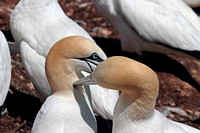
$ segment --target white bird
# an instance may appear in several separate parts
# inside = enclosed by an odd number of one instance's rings
[[[48,53],[51,47],[58,41],[65,37],[74,36],[81,36],[85,37],[94,42],[93,40],[86,31],[68,17],[65,14],[61,8],[57,0],[20,0],[11,15],[10,22],[11,31],[16,42],[19,47],[21,55],[22,61],[27,72],[37,91],[42,102],[51,94],[51,90],[46,78],[44,66],[45,66],[45,60]],[[103,116],[101,117],[112,119],[112,115],[114,106],[118,97],[118,92],[116,91],[107,90],[98,86],[91,86],[91,88],[95,87],[99,88],[97,90],[91,89],[92,101],[92,105],[94,110],[97,114]],[[106,56],[102,51],[101,55],[104,60]],[[85,49],[89,49],[86,46]]]
[[[91,41],[83,37],[78,36],[74,36],[65,38],[57,42],[51,49],[46,59],[45,69],[48,81],[52,89],[53,93],[51,96],[49,96],[42,106],[35,119],[32,130],[33,133],[45,133],[43,132],[52,133],[60,133],[64,132],[77,133],[83,132],[84,133],[92,133],[97,132],[97,127],[93,112],[90,105],[89,99],[86,95],[85,89],[81,87],[75,90],[72,84],[82,76],[81,71],[89,72],[94,69],[93,64],[99,64],[99,61],[103,61],[100,56],[103,55],[103,51],[96,45]],[[84,48],[87,47],[87,49]]]
[[[133,52],[140,54],[144,51],[161,53],[168,54],[174,54],[179,56],[191,58],[196,59],[200,58],[199,50],[200,52],[200,20],[196,13],[187,5],[181,0],[94,0],[95,4],[97,8],[115,27],[119,32],[122,44],[122,49],[126,51]]]
[[[193,8],[199,7],[200,5],[200,0],[183,0],[184,2]]]
[[[9,50],[7,41],[3,33],[0,30],[0,113],[4,113],[2,112],[2,107],[6,98],[10,84],[11,76],[11,61],[10,52]],[[2,115],[4,114],[0,114]]]
[[[113,121],[113,133],[174,133],[200,133],[200,130],[194,128],[168,119],[162,114],[158,111],[154,109],[159,90],[159,82],[156,74],[150,68],[143,64],[128,58],[124,57],[117,56],[115,57],[111,57],[99,64],[91,75],[87,77],[81,79],[74,83],[74,86],[94,84],[99,84],[100,86],[112,89],[117,89],[122,91],[122,92],[118,100],[114,110]]]

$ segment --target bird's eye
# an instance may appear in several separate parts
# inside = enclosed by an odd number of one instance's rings
[[[97,53],[93,53],[91,56],[91,58],[96,59],[100,58],[99,57]]]

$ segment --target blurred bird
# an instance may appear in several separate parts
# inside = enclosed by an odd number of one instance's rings
[[[113,133],[164,133],[200,133],[200,130],[194,128],[174,121],[168,119],[158,111],[154,109],[159,90],[159,82],[156,73],[151,70],[150,68],[143,64],[128,58],[124,57],[117,56],[113,56],[104,61],[96,67],[93,73],[87,77],[81,79],[74,83],[74,86],[94,84],[99,84],[100,86],[112,89],[116,89],[122,91],[122,92],[118,100],[114,110],[113,121]]]
[[[4,114],[6,110],[3,110],[3,107],[2,107],[6,98],[10,84],[11,76],[11,61],[10,52],[9,50],[7,41],[3,33],[0,30],[0,111],[1,115],[0,116],[4,115]]]
[[[199,7],[200,5],[200,0],[183,0],[184,2],[193,8]]]
[[[11,31],[16,42],[20,50],[21,56],[22,61],[27,72],[37,91],[41,101],[43,101],[51,94],[51,90],[46,78],[45,71],[45,60],[48,53],[51,47],[58,41],[65,37],[74,36],[82,36],[94,42],[93,40],[86,31],[68,17],[65,14],[61,8],[57,0],[20,0],[11,15],[10,22]],[[94,91],[91,88],[91,96],[92,106],[96,114],[100,115],[104,118],[112,119],[112,114],[113,108],[118,97],[118,92],[111,91],[100,87],[94,86],[90,88],[97,87],[98,89]],[[107,56],[103,53],[100,54],[104,60]],[[89,49],[86,46],[85,49]],[[108,98],[111,101],[107,101]],[[112,97],[113,99],[109,98]]]
[[[49,96],[42,106],[34,122],[32,132],[38,133],[49,132],[47,133],[63,132],[78,133],[82,132],[86,133],[97,132],[97,125],[90,105],[89,98],[84,96],[87,92],[81,87],[74,90],[73,83],[81,77],[83,77],[81,71],[89,72],[96,66],[93,64],[99,64],[99,62],[104,61],[100,58],[104,58],[102,50],[96,45],[91,41],[83,37],[78,36],[74,36],[65,38],[57,42],[51,49],[46,59],[45,69],[48,81],[52,89],[53,93],[51,96]],[[85,49],[86,46],[89,49]]]
[[[194,13],[192,9],[181,0],[114,0],[94,0],[95,4],[97,8],[115,27],[119,32],[122,44],[122,49],[126,51],[133,52],[141,55],[143,51],[163,53],[164,54],[171,54],[180,56],[199,60],[200,56],[200,20],[198,16]]]

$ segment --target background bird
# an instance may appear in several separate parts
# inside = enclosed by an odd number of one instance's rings
[[[58,41],[65,37],[74,36],[74,35],[78,36],[82,36],[87,38],[94,42],[92,38],[88,34],[85,30],[84,30],[77,24],[65,15],[57,1],[58,0],[42,0],[44,1],[36,0],[32,0],[28,1],[24,0],[21,0],[16,6],[11,16],[10,21],[10,25],[13,36],[16,42],[20,49],[22,61],[28,74],[36,89],[42,102],[51,94],[51,90],[46,78],[44,67],[46,57],[51,47]],[[118,91],[109,91],[103,88],[99,87],[99,91],[91,91],[91,95],[93,95],[92,100],[92,104],[96,114],[102,114],[102,117],[111,119],[113,107],[118,97]],[[107,97],[111,97],[112,97],[111,101],[107,102]],[[102,57],[104,60],[107,56],[103,53]]]
[[[165,54],[169,54],[181,56],[199,60],[200,42],[200,20],[196,13],[194,13],[192,9],[181,0],[149,0],[120,0],[116,1],[108,0],[94,0],[95,4],[97,8],[115,27],[119,32],[122,44],[122,49],[126,51],[133,52],[141,55],[144,51],[161,53]]]
[[[1,115],[0,116],[5,114],[5,113],[2,106],[3,106],[5,100],[9,89],[11,77],[11,61],[10,52],[9,50],[7,41],[3,33],[0,30],[0,111]]]
[[[101,86],[112,89],[116,89],[122,91],[122,92],[118,100],[114,110],[113,123],[113,133],[128,133],[132,132],[139,133],[143,132],[150,133],[167,133],[171,132],[182,133],[200,133],[200,130],[194,128],[168,119],[162,114],[158,111],[154,109],[159,90],[159,82],[156,73],[144,64],[138,62],[125,57],[115,56],[109,58],[101,63],[94,71],[90,76],[83,78],[78,81],[74,83],[74,86],[94,84],[98,84]]]

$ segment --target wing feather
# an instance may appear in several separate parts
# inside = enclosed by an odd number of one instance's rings
[[[179,0],[122,0],[116,0],[115,7],[118,13],[126,22],[130,27],[135,29],[139,34],[141,36],[146,39],[150,41],[163,43],[169,45],[173,47],[182,49],[187,50],[200,50],[200,20],[197,15],[193,12],[191,8],[186,5],[186,4]]]

